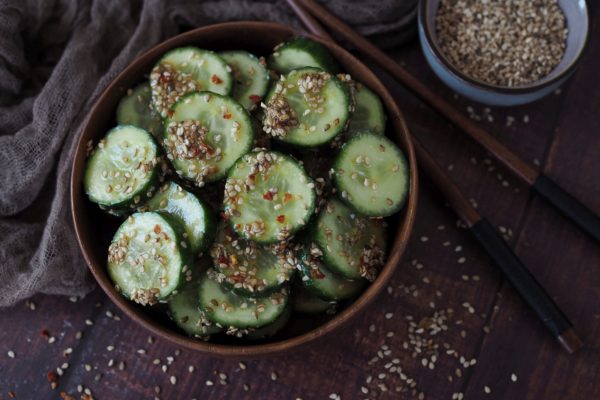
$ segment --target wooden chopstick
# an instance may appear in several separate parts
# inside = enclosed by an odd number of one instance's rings
[[[413,135],[412,140],[419,165],[442,193],[450,205],[465,223],[478,241],[529,306],[567,352],[572,353],[581,347],[582,343],[568,319],[512,250],[497,231],[486,219],[482,217],[416,138]],[[294,0],[287,0],[310,32],[318,36],[324,29]]]
[[[505,241],[489,221],[481,216],[433,158],[423,147],[418,139],[413,137],[415,152],[420,167],[433,182],[454,210],[467,225],[469,229],[481,246],[517,291],[526,303],[567,352],[571,355],[582,346],[582,342],[575,332],[572,324]]]
[[[303,9],[301,5],[300,5],[294,1],[288,1],[289,6],[290,6],[309,32],[310,32],[322,38],[332,41],[334,41],[331,35],[322,27],[320,23],[315,20],[310,14]]]
[[[547,176],[537,171],[468,117],[456,109],[447,101],[436,94],[369,41],[351,28],[324,7],[313,0],[288,0],[289,4],[305,12],[297,14],[311,14],[314,18],[308,19],[307,15],[300,17],[312,22],[307,26],[309,30],[316,25],[318,30],[312,31],[316,34],[324,29],[318,24],[318,20],[352,44],[358,51],[385,70],[429,105],[459,127],[473,139],[485,148],[510,170],[524,181],[546,200],[593,238],[600,242],[600,217],[594,213]]]

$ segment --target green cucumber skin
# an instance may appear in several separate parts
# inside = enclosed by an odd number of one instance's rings
[[[119,131],[132,128],[145,132],[155,151],[155,156],[160,161],[154,166],[146,183],[136,191],[131,193],[126,199],[116,203],[108,203],[98,199],[89,193],[89,188],[92,184],[91,180],[95,178],[91,176],[90,164],[93,158],[100,156],[97,150],[88,160],[86,164],[83,181],[84,189],[90,201],[97,204],[102,210],[113,216],[122,217],[131,214],[139,206],[152,196],[158,187],[161,179],[160,168],[161,160],[160,162],[161,152],[160,148],[150,133],[138,127],[131,125],[118,125],[110,130],[104,137],[105,140],[109,135],[118,134]]]
[[[181,289],[169,299],[169,315],[176,325],[188,335],[192,337],[204,339],[214,334],[220,333],[223,329],[214,325],[197,328],[196,326],[192,326],[187,322],[182,321],[183,318],[192,318],[191,313],[185,313],[182,316],[179,307],[194,307],[198,309],[198,320],[200,319],[201,312],[199,309],[196,301],[198,286],[198,282],[191,282],[183,285]]]
[[[337,304],[336,302],[326,301],[315,295],[309,290],[297,279],[292,283],[292,294],[290,300],[291,301],[293,310],[302,314],[315,315],[326,313],[330,311],[334,311]]]
[[[308,149],[316,149],[325,148],[337,138],[341,136],[346,129],[351,118],[351,107],[352,103],[350,90],[346,84],[337,78],[335,74],[331,74],[331,82],[342,92],[344,115],[341,116],[338,126],[330,129],[330,134],[326,139],[315,143],[307,143],[300,139],[290,136],[289,134],[282,138],[274,138],[275,141],[285,145]],[[323,70],[315,67],[304,67],[298,69],[290,70],[286,75],[286,80],[292,74],[318,72],[323,72]],[[269,102],[275,94],[278,81],[274,81],[265,98],[264,103],[268,105]],[[263,113],[263,124],[265,117]]]
[[[400,166],[400,170],[405,171],[405,182],[401,198],[391,206],[387,206],[383,209],[372,210],[360,205],[357,201],[349,199],[347,196],[339,196],[344,203],[360,214],[372,217],[388,217],[400,211],[404,206],[408,198],[410,183],[410,173],[408,169],[408,164],[402,150],[393,142],[388,138],[382,135],[379,135],[370,131],[362,131],[357,133],[343,145],[333,164],[333,168],[336,172],[333,177],[333,181],[340,194],[346,189],[337,171],[344,170],[343,159],[343,154],[344,150],[353,144],[363,139],[367,139],[371,136],[375,135],[388,146],[398,153],[397,154]]]
[[[255,124],[252,122],[252,118],[248,112],[238,103],[232,98],[227,96],[221,95],[211,92],[204,91],[202,92],[194,92],[188,93],[180,98],[177,102],[174,103],[171,109],[174,110],[188,98],[199,96],[204,96],[208,95],[212,97],[217,97],[231,102],[233,106],[238,108],[237,110],[244,121],[244,123],[248,128],[248,135],[247,144],[241,151],[242,154],[235,160],[237,161],[251,150],[256,136]],[[235,161],[229,168],[223,169],[217,173],[206,177],[204,182],[209,183],[216,182],[226,177],[235,164]],[[165,128],[163,132],[162,138],[163,148],[168,136],[167,128],[173,117],[165,117],[164,122]],[[173,164],[173,160],[169,160],[175,171],[180,177],[188,182],[194,183],[194,181],[182,174]]]
[[[292,237],[308,225],[308,223],[314,214],[316,205],[316,194],[313,186],[311,199],[306,215],[310,217],[306,220],[304,225],[294,226],[289,232],[289,238]],[[314,185],[314,180],[309,176],[301,163],[291,155],[286,154],[273,150],[264,150],[267,152],[275,154],[279,157],[283,158],[297,164],[302,171],[307,185],[311,183]],[[247,240],[251,240],[261,244],[267,245],[282,242],[275,237],[259,240],[249,237],[242,232],[238,232],[235,228],[235,223],[231,217],[228,220],[233,230],[242,237]],[[235,170],[238,163],[245,163],[244,159],[247,155],[240,157],[230,169],[228,178],[232,176],[232,174]],[[226,211],[230,208],[226,204],[225,211]],[[248,154],[254,153],[252,152]]]
[[[249,111],[253,111],[260,103],[270,85],[270,76],[268,70],[264,67],[256,56],[248,52],[240,50],[230,51],[220,52],[219,54],[230,66],[233,70],[232,72],[234,80],[233,90],[230,96],[240,103],[243,107]],[[258,91],[254,92],[247,88],[244,91],[238,84],[236,74],[237,73],[241,74],[243,78],[247,78],[246,74],[239,72],[240,66],[235,64],[237,57],[246,57],[250,59],[253,65],[258,67],[259,71],[254,72],[258,75],[253,79],[263,79],[262,89],[259,84]],[[260,97],[258,101],[253,100],[249,97],[252,95]]]
[[[351,89],[355,100],[353,116],[350,118],[348,128],[346,133],[350,138],[362,131],[369,130],[377,134],[384,134],[387,121],[387,116],[380,98],[369,88],[363,84],[356,82],[355,87]],[[371,97],[370,104],[361,103],[357,98]],[[364,118],[366,114],[366,121],[358,118]]]
[[[216,225],[214,213],[211,208],[200,199],[197,195],[172,181],[161,187],[157,193],[146,204],[140,208],[140,211],[163,211],[168,213],[178,220],[181,225],[186,226],[185,232],[188,234],[188,239],[191,243],[193,254],[198,254],[207,249],[214,239]],[[196,201],[198,206],[202,211],[202,220],[204,224],[204,229],[200,238],[196,240],[188,233],[195,227],[187,225],[195,223],[191,221],[186,222],[184,217],[186,204],[178,204],[178,200],[186,200],[182,198],[176,199],[168,197],[173,195],[173,191],[179,191],[178,187],[185,193],[185,196],[189,196],[191,201]],[[164,200],[168,203],[165,205],[159,204]]]
[[[322,240],[320,234],[323,229],[319,224],[323,215],[328,212],[327,209],[330,204],[334,204],[334,206],[347,208],[350,212],[354,213],[354,210],[349,207],[338,198],[330,198],[328,204],[324,206],[316,217],[314,222],[311,226],[309,235],[312,239],[319,247],[323,253],[323,262],[325,267],[332,272],[349,280],[355,280],[363,278],[358,269],[345,269],[346,265],[341,265],[335,260],[335,256],[332,251],[328,251],[326,240]],[[358,217],[366,219],[367,223],[378,224],[367,227],[368,230],[373,229],[373,234],[376,238],[377,244],[381,246],[384,253],[386,253],[387,247],[386,240],[387,234],[385,224],[378,225],[379,221],[371,220],[366,217],[356,213]]]
[[[181,267],[179,273],[176,277],[177,281],[172,290],[166,294],[162,294],[156,298],[157,301],[162,302],[167,301],[172,295],[176,294],[179,289],[186,280],[186,273],[184,270],[184,266],[189,266],[193,265],[193,257],[190,250],[191,246],[187,240],[182,236],[183,226],[169,214],[159,211],[156,212],[148,212],[151,214],[155,214],[162,218],[165,223],[172,228],[175,238],[176,250],[181,256]],[[112,268],[107,268],[108,275],[119,293],[128,300],[131,300],[131,294],[118,285]],[[121,233],[121,230],[127,221],[126,221],[116,230],[113,240]],[[135,213],[130,217],[135,218],[144,213]],[[185,247],[181,244],[182,242],[186,243]]]
[[[273,304],[268,298],[262,299],[246,298],[227,291],[215,281],[207,276],[202,278],[199,289],[200,307],[206,315],[209,320],[218,325],[226,327],[233,327],[241,329],[245,329],[250,328],[254,329],[263,327],[275,321],[284,312],[289,300],[289,296],[286,290],[282,290],[282,302],[278,304]],[[232,302],[249,302],[248,312],[253,313],[251,307],[255,307],[256,303],[263,301],[267,308],[273,314],[270,319],[261,315],[262,320],[256,317],[243,314],[237,317],[222,318],[230,314],[219,308],[219,305],[206,304],[203,299],[207,296],[216,299],[215,295],[208,294],[204,292],[217,290],[216,296],[226,297],[229,304],[233,306]],[[241,307],[236,305],[232,312],[240,312]]]
[[[211,57],[215,57],[215,60],[220,61],[222,65],[224,70],[227,71],[227,63],[215,52],[211,50],[203,49],[198,47],[192,46],[184,46],[182,47],[178,47],[168,51],[161,58],[155,65],[156,66],[163,62],[167,61],[169,56],[179,52],[190,51],[209,54]],[[228,77],[220,77],[228,79],[224,79],[224,85],[221,93],[210,91],[212,93],[224,95],[230,95],[232,91],[233,87],[233,80],[230,71]]]
[[[311,268],[307,259],[309,256],[305,250],[300,254],[302,283],[306,288],[316,296],[325,301],[335,302],[349,299],[357,297],[364,289],[367,285],[367,282],[361,278],[353,281],[348,280],[343,277],[336,275],[335,272],[327,270],[326,265],[321,265],[320,271],[326,275],[321,279],[326,279],[336,281],[340,283],[351,287],[339,288],[337,292],[324,289],[311,274]]]
[[[225,289],[243,297],[254,298],[264,298],[284,288],[294,275],[296,271],[285,263],[274,253],[269,253],[272,250],[259,245],[255,248],[255,259],[247,258],[243,250],[239,251],[230,244],[227,243],[226,236],[230,236],[235,241],[245,247],[245,241],[249,245],[255,245],[254,243],[243,238],[236,234],[228,224],[222,223],[217,229],[214,246],[211,250],[211,256],[213,261],[214,269],[226,277],[219,283]],[[261,290],[253,290],[243,287],[237,287],[226,279],[232,274],[226,274],[219,264],[219,254],[212,253],[217,245],[222,246],[226,249],[230,256],[235,256],[239,263],[243,263],[248,262],[248,270],[255,267],[258,269],[255,276],[260,279],[269,279],[269,270],[272,266],[266,264],[263,251],[266,252],[267,257],[273,255],[277,258],[273,269],[287,278],[282,282],[275,280],[266,283],[266,287]],[[267,268],[267,272],[259,270],[262,268]]]
[[[221,284],[225,289],[230,291],[240,296],[251,298],[259,299],[263,299],[270,296],[270,295],[279,291],[283,288],[287,286],[287,281],[277,285],[272,285],[263,290],[253,292],[243,288],[235,288],[234,285],[224,280]]]
[[[151,89],[147,81],[133,88],[130,92],[122,98],[117,108],[116,117],[118,125],[133,125],[148,131],[154,138],[159,138],[163,130],[163,120],[157,112],[152,109]]]
[[[281,44],[276,47],[270,56],[268,62],[269,67],[280,73],[285,74],[294,69],[298,69],[304,67],[314,67],[322,69],[333,74],[340,72],[340,67],[327,48],[323,45],[310,39],[302,37],[297,37]],[[306,52],[314,58],[315,63],[311,65],[302,65],[298,64],[292,65],[282,65],[280,59],[282,53],[289,49],[293,49]],[[280,56],[276,56],[278,52]]]
[[[252,340],[262,340],[273,337],[275,335],[284,328],[290,319],[292,313],[291,306],[288,304],[282,313],[275,321],[270,324],[263,327],[252,330],[245,335],[245,338]]]

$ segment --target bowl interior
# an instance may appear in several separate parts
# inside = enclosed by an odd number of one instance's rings
[[[549,84],[563,77],[567,74],[571,72],[584,50],[587,42],[589,27],[588,9],[585,0],[558,0],[559,5],[565,15],[568,31],[565,53],[559,64],[547,75],[538,81],[523,85],[512,87],[508,87],[493,85],[465,75],[450,63],[442,51],[438,44],[435,21],[437,13],[441,0],[424,0],[422,6],[421,13],[421,21],[429,39],[430,45],[436,55],[445,65],[450,70],[456,75],[467,81],[474,83],[481,86],[498,89],[519,91],[525,89],[532,89]]]
[[[85,162],[86,145],[91,140],[95,143],[111,128],[115,126],[115,111],[119,101],[128,89],[145,80],[154,63],[168,50],[185,45],[192,45],[217,51],[224,50],[245,49],[257,55],[267,56],[275,45],[297,34],[292,29],[279,24],[255,22],[237,22],[214,25],[197,29],[175,37],[158,45],[137,59],[112,82],[99,99],[90,113],[80,138],[73,164],[71,187],[71,198],[73,217],[78,240],[85,259],[96,280],[111,299],[122,311],[157,335],[166,338],[179,345],[213,355],[222,356],[256,356],[276,353],[308,343],[335,329],[363,309],[385,285],[398,263],[412,229],[416,206],[417,192],[417,179],[416,164],[407,128],[397,107],[381,83],[366,67],[347,52],[334,44],[323,42],[332,52],[348,73],[371,88],[380,95],[386,107],[388,116],[388,134],[404,151],[408,159],[411,172],[409,199],[403,211],[389,220],[390,245],[388,250],[389,258],[379,276],[360,297],[351,304],[347,304],[337,315],[310,318],[296,314],[283,331],[267,341],[240,345],[226,339],[216,343],[207,343],[191,339],[184,334],[162,313],[126,300],[115,290],[106,272],[106,250],[120,221],[101,212],[98,207],[87,200],[81,184]]]

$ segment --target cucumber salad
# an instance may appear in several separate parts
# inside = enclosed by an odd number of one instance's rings
[[[227,335],[245,340],[261,340],[277,334],[295,314],[330,314],[357,298],[376,277],[387,259],[386,218],[402,209],[409,191],[409,169],[403,153],[386,135],[386,114],[378,95],[343,71],[324,45],[305,38],[294,38],[275,47],[272,54],[261,57],[242,50],[218,52],[189,46],[174,49],[163,55],[149,73],[148,80],[129,90],[117,106],[115,127],[90,148],[83,183],[89,200],[114,217],[123,219],[107,251],[107,272],[119,292],[129,300],[167,314],[182,332],[205,341]]]

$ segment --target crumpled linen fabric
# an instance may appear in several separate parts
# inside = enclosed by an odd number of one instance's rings
[[[88,273],[74,234],[69,205],[69,181],[75,145],[87,112],[109,82],[137,56],[163,40],[185,30],[223,21],[260,20],[280,22],[300,29],[301,25],[284,0],[163,1],[101,0],[0,0],[0,306],[9,306],[36,293],[83,296],[93,288],[93,281]],[[362,33],[371,37],[382,46],[398,45],[413,35],[416,0],[330,0],[323,3]]]

